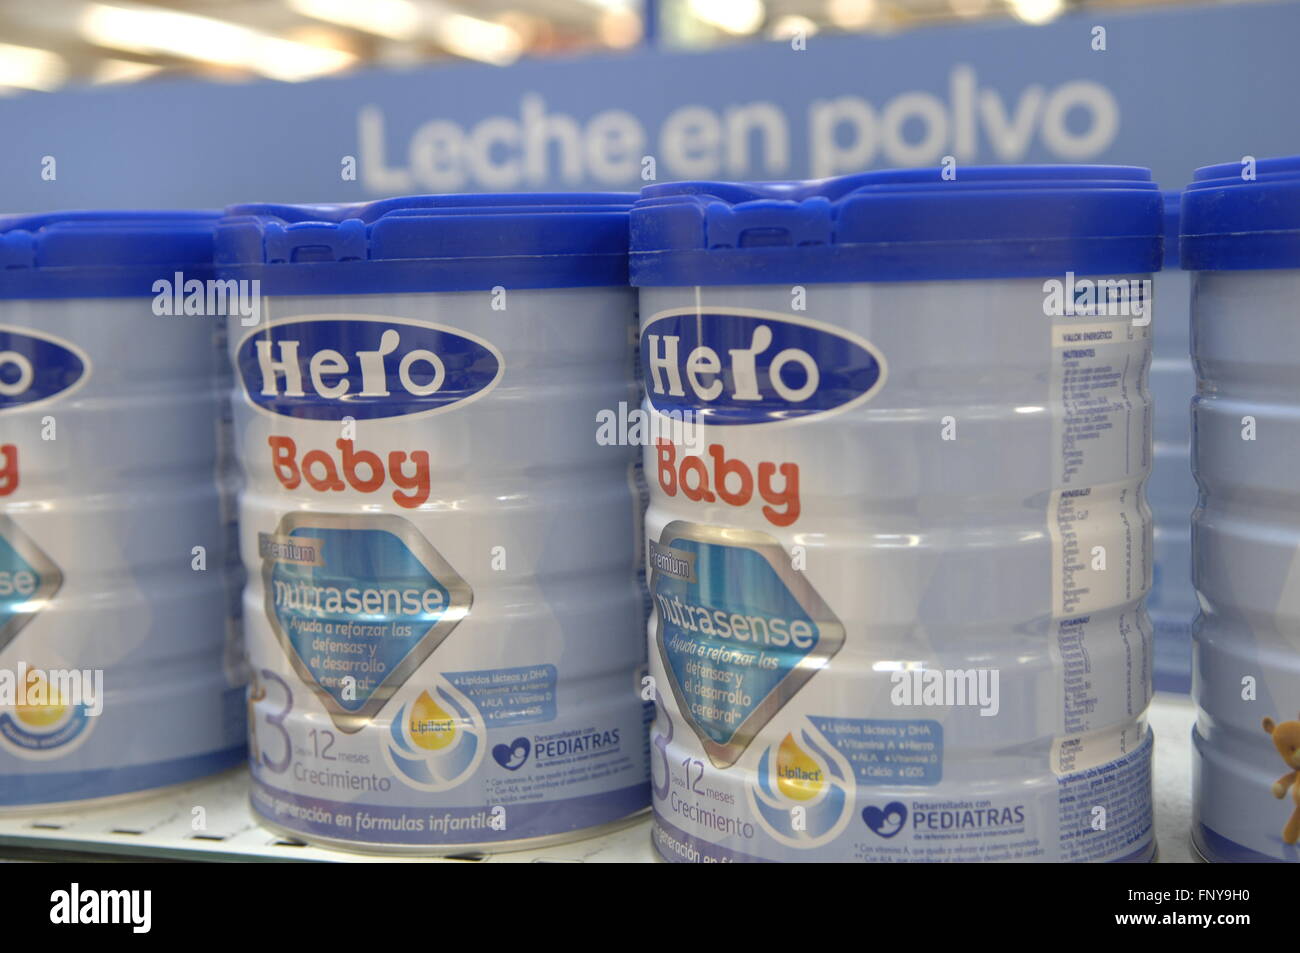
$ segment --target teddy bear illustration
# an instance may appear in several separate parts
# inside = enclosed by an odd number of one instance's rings
[[[1300,836],[1300,784],[1296,784],[1300,771],[1300,720],[1285,721],[1279,724],[1266,717],[1263,721],[1263,729],[1270,735],[1277,750],[1285,763],[1291,770],[1273,784],[1271,789],[1275,798],[1282,799],[1289,789],[1293,789],[1292,797],[1297,806],[1283,829],[1282,838],[1287,845],[1295,844]]]

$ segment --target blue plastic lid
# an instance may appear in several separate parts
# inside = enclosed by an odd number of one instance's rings
[[[239,205],[229,208],[217,228],[216,261],[222,278],[260,279],[262,293],[286,295],[488,290],[497,286],[513,289],[627,285],[628,212],[636,196],[628,193],[523,193],[415,196],[351,205]]]
[[[1035,277],[1073,272],[1080,274],[1146,273],[1160,269],[1163,239],[1161,195],[1148,170],[1133,166],[1050,166],[957,167],[955,180],[944,180],[938,168],[877,171],[818,181],[754,183],[688,182],[646,187],[631,216],[631,275],[638,286],[711,285]]]
[[[1178,190],[1163,191],[1164,207],[1164,233],[1165,237],[1163,265],[1165,269],[1178,268],[1180,259],[1179,246],[1180,210],[1182,193]]]
[[[0,299],[154,296],[153,284],[160,279],[171,281],[178,270],[187,279],[207,280],[213,273],[213,229],[220,214],[215,211],[72,211],[0,218]]]
[[[1181,265],[1188,270],[1300,269],[1300,155],[1282,158],[1255,160],[1253,180],[1242,178],[1248,168],[1239,161],[1197,169],[1193,181],[1182,194]]]

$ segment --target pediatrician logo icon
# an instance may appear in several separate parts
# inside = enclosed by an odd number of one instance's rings
[[[892,838],[902,830],[906,822],[907,816],[907,807],[901,802],[895,801],[887,804],[882,808],[874,805],[869,805],[863,809],[862,816],[865,823],[874,833],[883,838]]]
[[[531,747],[528,738],[522,736],[517,738],[508,745],[503,743],[495,745],[492,752],[495,760],[504,768],[511,771],[517,770],[527,761]]]

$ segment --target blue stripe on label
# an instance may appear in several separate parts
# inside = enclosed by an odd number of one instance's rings
[[[1206,860],[1212,862],[1245,863],[1274,863],[1300,859],[1300,853],[1295,854],[1292,858],[1282,858],[1269,855],[1244,846],[1214,831],[1204,824],[1193,824],[1192,834],[1193,844]]]
[[[664,861],[676,863],[775,863],[769,860],[709,843],[684,831],[666,820],[656,811],[652,833],[652,845]]]
[[[475,844],[530,839],[598,827],[630,816],[649,807],[650,789],[647,782],[593,795],[507,805],[504,830],[490,827],[492,806],[445,807],[430,803],[420,807],[399,807],[345,802],[302,796],[266,784],[253,776],[251,801],[254,811],[279,826],[309,836],[329,837],[359,844],[430,846]]]
[[[39,773],[6,777],[4,786],[0,791],[0,806],[19,806],[53,804],[102,798],[160,788],[195,780],[233,768],[245,762],[247,757],[246,748],[242,744],[236,747],[199,755],[148,764],[87,771]]]
[[[656,811],[652,833],[652,844],[663,861],[675,863],[768,863],[772,861],[709,843],[685,832],[665,819]],[[1153,841],[1136,851],[1114,859],[1110,863],[1149,863],[1155,860],[1155,843]],[[1274,859],[1255,855],[1266,862]]]

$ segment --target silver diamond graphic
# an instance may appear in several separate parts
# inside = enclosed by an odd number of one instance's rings
[[[40,585],[22,604],[25,608],[14,611],[0,627],[0,651],[8,646],[25,626],[32,621],[61,587],[63,580],[62,572],[39,547],[8,517],[0,515],[0,534],[19,557],[23,559],[40,578]]]
[[[318,682],[317,675],[302,659],[288,634],[281,625],[274,608],[272,575],[277,560],[263,557],[264,604],[268,620],[299,678],[314,691],[340,731],[351,734],[360,731],[469,613],[473,600],[472,588],[408,520],[394,515],[380,514],[330,514],[310,512],[295,512],[283,516],[276,530],[276,537],[288,537],[296,528],[385,531],[397,537],[430,575],[449,592],[448,606],[439,619],[386,675],[362,705],[353,711],[344,708],[327,689]]]
[[[793,568],[791,559],[777,539],[763,532],[674,521],[665,526],[660,539],[660,546],[668,549],[672,540],[691,540],[716,546],[746,550],[760,555],[819,629],[817,645],[777,683],[732,733],[727,743],[720,743],[708,735],[690,714],[690,707],[666,651],[658,605],[654,607],[655,640],[679,710],[699,739],[710,761],[718,768],[726,768],[735,763],[762,729],[777,713],[842,647],[845,639],[843,625],[802,573]],[[649,580],[652,599],[662,572],[656,567]]]

